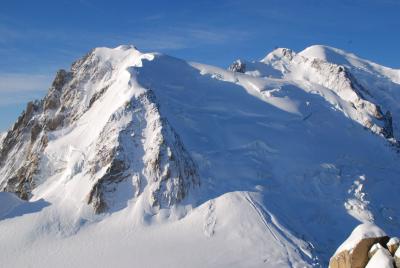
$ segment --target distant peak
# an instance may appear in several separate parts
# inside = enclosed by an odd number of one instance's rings
[[[292,49],[286,48],[276,48],[276,49],[269,53],[265,58],[260,61],[263,62],[269,62],[285,58],[291,61],[296,54]]]
[[[119,54],[124,53],[122,54],[133,52],[140,53],[140,51],[133,45],[120,45],[116,47],[98,47],[93,50],[94,53],[97,54]]]
[[[335,48],[323,45],[313,45],[309,47],[308,47],[299,53],[299,55],[309,58],[316,58],[327,61],[334,62],[340,62],[343,57],[350,54],[340,49]]]

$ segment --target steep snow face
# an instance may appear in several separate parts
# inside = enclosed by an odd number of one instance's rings
[[[163,266],[205,267],[314,267],[327,267],[329,259],[348,233],[361,222],[373,222],[391,233],[399,229],[399,155],[391,144],[395,143],[396,131],[390,135],[391,122],[398,120],[391,109],[394,118],[387,116],[380,98],[365,97],[365,89],[349,67],[297,54],[290,49],[277,49],[260,62],[239,61],[229,70],[198,63],[191,63],[158,53],[142,53],[129,45],[113,49],[103,48],[96,49],[74,64],[70,71],[59,72],[45,99],[31,104],[4,139],[0,155],[0,184],[3,190],[13,192],[37,205],[33,210],[0,220],[0,257],[5,264],[30,264],[40,267],[60,263],[70,266],[82,265],[91,268],[100,262],[105,265],[159,267]],[[13,253],[27,252],[15,259]]]

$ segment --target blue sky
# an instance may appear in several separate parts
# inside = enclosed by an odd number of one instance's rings
[[[288,47],[298,51],[312,44],[324,44],[344,49],[389,67],[400,68],[400,0],[276,0],[253,1],[249,0],[213,1],[204,0],[192,1],[140,1],[62,0],[12,1],[0,0],[0,131],[7,129],[24,108],[26,102],[31,99],[40,98],[46,91],[57,69],[68,68],[71,63],[94,47],[103,46],[116,46],[120,44],[133,44],[143,51],[158,51],[182,58],[225,67],[238,57],[257,61],[276,47]]]

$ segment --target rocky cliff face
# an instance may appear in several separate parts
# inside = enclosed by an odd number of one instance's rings
[[[67,177],[70,181],[79,174],[87,177],[91,185],[86,198],[87,202],[92,205],[97,213],[104,212],[114,205],[119,185],[128,180],[133,190],[133,199],[145,192],[149,203],[153,207],[163,208],[170,207],[180,202],[189,194],[190,190],[199,186],[199,178],[195,164],[185,149],[179,137],[159,111],[157,101],[151,90],[141,88],[139,93],[132,94],[137,89],[128,86],[125,90],[133,92],[124,97],[123,104],[110,112],[104,120],[104,125],[97,126],[98,132],[90,135],[90,127],[70,141],[58,148],[68,146],[73,150],[83,152],[84,157],[75,159],[62,159],[68,164],[60,166],[59,161],[52,159],[51,150],[46,150],[50,140],[57,143],[60,138],[60,133],[73,132],[82,124],[81,118],[91,113],[91,109],[107,94],[107,90],[113,86],[115,91],[108,95],[108,99],[118,98],[118,94],[124,94],[115,90],[117,86],[121,92],[128,85],[116,85],[119,81],[115,73],[126,69],[118,70],[120,61],[114,64],[108,58],[107,51],[95,50],[73,64],[70,71],[60,70],[47,94],[42,100],[29,103],[26,109],[12,128],[5,134],[0,146],[0,184],[1,190],[15,193],[23,199],[29,200],[37,185],[43,183],[51,176]],[[133,47],[119,47],[121,60],[132,55],[128,52],[137,52]],[[76,146],[77,141],[91,135],[86,145]],[[140,57],[139,51],[133,57]],[[83,124],[95,124],[87,121]],[[103,116],[99,113],[96,117]]]

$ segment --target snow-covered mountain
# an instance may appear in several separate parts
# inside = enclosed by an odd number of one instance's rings
[[[400,171],[398,138],[400,134],[400,71],[381,66],[338,49],[324,46],[312,46],[298,53],[288,49],[276,49],[259,62],[237,60],[227,70],[212,66],[183,60],[157,53],[142,53],[132,46],[121,46],[116,48],[97,48],[73,64],[70,71],[59,71],[44,100],[31,102],[11,129],[0,137],[0,214],[0,259],[5,266],[64,267],[250,267],[326,267],[337,247],[360,222],[373,222],[392,235],[399,231]]]

